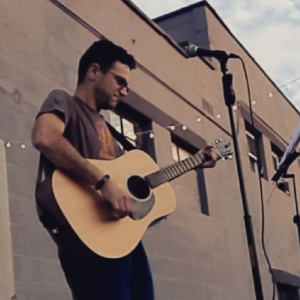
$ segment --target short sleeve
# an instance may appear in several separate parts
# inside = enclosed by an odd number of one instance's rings
[[[45,113],[52,113],[56,115],[67,125],[71,117],[72,107],[72,97],[66,92],[62,90],[54,90],[48,95],[46,99],[43,103],[39,112],[38,113],[36,118]]]

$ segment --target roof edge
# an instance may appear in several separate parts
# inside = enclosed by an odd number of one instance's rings
[[[188,6],[169,13],[153,19],[156,22],[162,21],[171,17],[173,17],[184,12],[186,12],[195,8],[200,7],[206,6],[213,14],[216,18],[227,31],[231,36],[237,43],[245,52],[249,57],[257,66],[276,89],[279,93],[288,103],[295,110],[298,115],[300,115],[300,112],[296,107],[287,97],[280,89],[266,72],[258,63],[255,59],[250,53],[243,45],[235,36],[231,31],[229,28],[217,13],[213,7],[205,0],[198,2]]]
[[[183,56],[187,59],[188,57],[186,53],[182,47],[167,33],[159,26],[152,20],[141,10],[130,0],[120,0],[126,5],[133,11],[144,21],[155,31],[161,36],[177,51]],[[209,68],[213,70],[215,69],[213,65],[208,62],[205,58],[200,58]]]

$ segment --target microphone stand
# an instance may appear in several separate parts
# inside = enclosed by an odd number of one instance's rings
[[[252,273],[254,284],[256,296],[256,300],[264,300],[263,294],[260,271],[259,269],[253,229],[252,218],[249,212],[248,202],[246,196],[245,188],[241,164],[240,155],[237,136],[235,126],[232,107],[235,102],[235,93],[232,85],[233,79],[233,75],[228,73],[227,64],[229,56],[219,59],[221,70],[223,75],[222,79],[223,87],[223,91],[225,103],[228,108],[228,112],[230,123],[233,141],[234,149],[236,160],[236,164],[239,182],[241,198],[243,207],[244,215],[244,220],[249,251],[250,260],[252,269]]]

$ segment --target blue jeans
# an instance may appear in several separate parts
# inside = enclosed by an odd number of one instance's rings
[[[154,300],[154,294],[152,278],[150,268],[144,248],[141,243],[127,256],[117,259],[109,259],[101,257],[90,250],[76,237],[73,237],[71,242],[67,239],[63,242],[62,246],[58,246],[58,252],[61,265],[68,283],[71,289],[74,300]]]

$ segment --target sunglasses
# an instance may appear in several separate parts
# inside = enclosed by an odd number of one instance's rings
[[[109,72],[114,75],[114,77],[120,87],[120,88],[124,89],[122,88],[126,88],[126,92],[128,93],[130,89],[129,89],[127,80],[120,76],[114,72],[110,70],[107,72]]]

